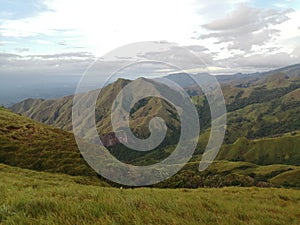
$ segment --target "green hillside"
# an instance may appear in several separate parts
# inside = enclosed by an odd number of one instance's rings
[[[100,187],[93,184],[85,185],[81,184],[82,178],[38,172],[11,167],[0,164],[0,224],[29,224],[33,225],[48,224],[123,224],[164,224],[168,225],[185,224],[223,224],[260,224],[264,225],[299,224],[300,220],[299,214],[300,190],[268,188],[237,188],[185,189],[160,189],[150,188],[124,189]]]
[[[258,75],[234,79],[229,82],[222,82],[221,87],[223,91],[227,107],[228,115],[228,123],[225,141],[227,143],[233,143],[239,138],[244,137],[251,139],[283,134],[284,133],[300,130],[300,117],[298,116],[300,112],[300,69],[299,64],[274,71]],[[179,134],[180,122],[174,108],[163,100],[155,98],[148,98],[136,104],[131,113],[131,118],[130,125],[136,136],[145,137],[149,136],[148,122],[155,116],[160,116],[166,121],[168,128],[167,144],[171,144],[176,143]],[[20,113],[37,121],[58,127],[68,131],[72,129],[71,121],[72,101],[72,96],[53,100],[35,100],[29,99],[14,105],[11,109],[15,112]],[[101,90],[101,98],[98,99],[96,109],[96,120],[99,134],[106,134],[112,131],[110,116],[110,110],[113,101],[121,89],[132,81],[120,79],[115,82],[105,87]],[[198,110],[202,131],[210,127],[210,113],[208,103],[204,97],[200,94],[192,97],[192,98]],[[143,79],[155,88],[154,81],[149,80]],[[180,78],[180,83],[184,77],[181,73]],[[176,75],[171,76],[176,82]],[[195,86],[190,86],[192,92]],[[190,92],[188,86],[186,91]]]
[[[47,100],[37,99],[39,100],[28,99],[13,106],[11,110],[15,112],[31,118],[37,121],[63,129],[68,131],[72,131],[72,123],[71,118],[72,110],[73,96],[70,96],[53,100]],[[134,133],[138,134],[141,137],[146,137],[150,134],[148,126],[149,121],[155,116],[158,116],[162,118],[166,121],[166,125],[169,127],[167,135],[170,143],[174,139],[170,137],[176,135],[180,126],[179,119],[173,106],[161,99],[157,98],[148,98],[136,104],[136,105],[132,111],[130,125]],[[113,101],[124,86],[125,86],[132,81],[122,79],[118,79],[117,81],[103,88],[96,104],[96,121],[99,134],[104,135],[112,132],[111,119],[111,109]],[[140,77],[154,88],[156,88],[157,83]],[[83,99],[87,98],[83,93],[82,98]],[[166,89],[167,85],[160,89]],[[86,121],[90,120],[86,117]]]
[[[253,140],[250,140],[246,138],[240,138],[232,144],[224,145],[218,155],[218,159],[224,159],[234,161],[245,161],[255,163],[261,165],[279,164],[296,165],[300,165],[300,132],[294,132],[282,136],[270,138],[265,138]]]
[[[71,133],[36,122],[23,116],[18,115],[6,109],[0,107],[0,163],[5,163],[9,165],[36,170],[63,173],[74,175],[97,176],[94,172],[85,162],[80,156],[73,134]]]
[[[55,172],[68,174],[85,176],[87,180],[93,180],[97,179],[95,173],[85,162],[81,157],[77,149],[73,134],[59,129],[35,122],[25,117],[13,113],[1,107],[0,112],[0,122],[1,126],[0,133],[0,155],[1,163],[41,171]],[[155,185],[157,187],[184,188],[235,186],[282,186],[299,187],[300,185],[296,180],[300,170],[298,166],[289,166],[282,163],[297,165],[298,155],[290,151],[290,160],[282,153],[275,154],[277,149],[269,148],[267,152],[275,152],[273,157],[269,158],[269,163],[277,163],[277,165],[286,169],[280,169],[276,166],[268,168],[269,174],[263,175],[254,171],[264,170],[265,166],[257,165],[262,163],[254,161],[255,157],[261,158],[259,154],[264,154],[258,146],[267,146],[268,140],[262,139],[253,141],[257,143],[262,142],[266,144],[256,144],[257,148],[248,150],[253,154],[254,159],[248,156],[248,157],[237,159],[233,157],[240,154],[239,149],[244,147],[239,141],[231,146],[224,146],[218,157],[219,159],[236,160],[244,160],[245,162],[216,161],[205,171],[200,173],[198,170],[198,164],[201,159],[201,155],[195,155],[192,161],[185,166],[179,173],[165,181]],[[152,164],[161,160],[161,158],[167,157],[173,149],[173,146],[168,146],[151,152],[146,155],[137,155],[130,153],[128,149],[123,149],[117,148],[111,150],[122,159],[134,164],[141,165]],[[298,143],[299,139],[298,135],[288,135],[283,138],[275,138],[276,142],[275,147],[281,146],[285,146],[286,138],[290,139],[287,143]],[[285,179],[275,177],[285,172],[293,172]],[[284,157],[285,161],[276,155]],[[289,148],[283,151],[286,154]],[[201,137],[201,142],[206,140]],[[249,162],[255,162],[250,165]]]
[[[282,186],[299,187],[299,183],[300,147],[300,97],[299,93],[300,85],[300,72],[299,65],[251,77],[243,77],[226,82],[222,82],[222,87],[228,110],[227,119],[227,128],[224,143],[217,157],[217,161],[210,166],[206,171],[200,173],[197,168],[209,136],[210,114],[208,103],[205,97],[201,95],[193,95],[192,99],[198,110],[202,131],[194,157],[178,174],[155,186],[160,187],[208,187],[234,186]],[[178,140],[180,122],[175,110],[169,103],[157,98],[146,98],[136,104],[131,111],[130,120],[130,125],[134,133],[140,138],[149,136],[148,122],[155,116],[159,116],[165,119],[168,129],[167,137],[161,146],[151,152],[141,152],[133,151],[121,145],[110,147],[110,151],[120,160],[134,165],[149,165],[160,161],[168,156],[174,149]],[[26,147],[11,154],[4,150],[5,161],[0,161],[12,165],[18,165],[32,169],[63,172],[72,167],[69,173],[78,175],[89,174],[91,170],[87,168],[80,157],[71,134],[57,129],[50,128],[60,134],[66,135],[68,137],[53,137],[61,140],[56,143],[50,142],[46,144],[40,140],[39,145],[27,147],[27,139],[22,141]],[[39,100],[28,99],[13,106],[12,110],[22,114],[40,122],[46,123],[70,131],[71,129],[71,118],[72,96],[51,100]],[[130,80],[119,79],[101,90],[101,98],[97,100],[96,115],[98,134],[106,134],[112,131],[110,113],[112,102],[122,88],[131,82]],[[45,158],[24,163],[15,156],[23,152],[37,151],[41,146],[49,150],[49,154],[44,154]],[[68,167],[61,161],[57,170],[53,166],[53,145],[58,147],[54,149],[66,149],[68,155],[63,157],[63,161],[69,162]],[[156,88],[155,81],[139,78]],[[10,138],[5,145],[15,144],[15,138]],[[44,161],[36,166],[36,161]],[[12,136],[11,135],[2,135],[6,138]],[[31,153],[29,159],[34,158]],[[9,130],[10,134],[16,131]],[[28,161],[25,156],[24,161]],[[73,162],[76,166],[72,166]]]
[[[249,187],[253,186],[262,187],[291,187],[298,188],[299,186],[300,166],[294,166],[281,164],[263,165],[258,165],[253,163],[238,161],[215,160],[205,171],[201,172],[198,171],[199,162],[189,162],[182,170],[172,177],[154,186],[156,187],[185,188],[214,187],[236,186]]]

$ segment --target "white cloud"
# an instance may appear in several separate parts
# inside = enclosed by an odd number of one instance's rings
[[[17,45],[10,43],[11,48],[4,51],[21,53],[17,50],[29,48],[32,55],[57,55],[69,51],[88,51],[99,56],[117,47],[134,42],[147,41],[159,41],[164,40],[177,43],[190,49],[212,67],[221,67],[226,63],[226,59],[238,68],[237,59],[241,54],[249,60],[255,60],[255,55],[262,60],[269,60],[268,55],[272,54],[286,62],[285,55],[298,54],[295,50],[298,46],[300,36],[299,31],[300,11],[293,11],[282,8],[272,9],[259,8],[239,3],[254,2],[250,0],[207,0],[155,0],[151,1],[143,0],[130,0],[126,1],[116,0],[107,1],[99,0],[45,0],[44,3],[49,9],[29,17],[16,20],[1,20],[0,30],[1,36],[5,38],[1,43],[4,50],[11,40],[18,40]],[[161,54],[161,57],[166,57],[171,52],[165,51],[156,52],[149,48],[149,52],[144,52],[140,54],[151,58],[156,54]],[[56,60],[51,57],[39,57],[38,60]],[[128,60],[121,55],[114,60],[119,61]],[[292,5],[287,1],[283,1],[287,6]],[[243,60],[240,65],[245,65]],[[267,57],[259,57],[263,54]],[[197,39],[195,35],[202,38]],[[74,60],[78,59],[73,55]],[[64,57],[60,55],[60,60]]]
[[[299,53],[297,51],[294,55],[289,53],[283,52],[273,52],[275,53],[263,54],[259,53],[253,54],[247,56],[243,55],[236,55],[232,57],[228,58],[222,62],[219,63],[228,66],[226,67],[231,67],[233,71],[236,67],[247,68],[250,70],[255,71],[269,70],[275,68],[283,67],[285,66],[299,63],[300,59],[299,55],[295,55]]]
[[[272,28],[275,26],[283,23],[289,20],[288,14],[292,12],[292,9],[288,9],[280,11],[272,9],[263,9],[251,7],[245,4],[241,4],[236,9],[226,16],[220,19],[215,20],[210,23],[204,24],[203,27],[209,31],[213,31],[211,33],[205,34],[200,35],[200,39],[212,38],[216,38],[218,40],[217,43],[228,43],[228,49],[238,49],[244,51],[250,51],[255,44],[261,46],[265,44],[270,41],[274,41],[279,34],[280,34],[280,30]]]
[[[147,1],[135,0],[123,1],[113,0],[109,1],[87,0],[72,1],[70,0],[48,0],[44,3],[49,7],[50,11],[44,12],[34,17],[18,20],[9,20],[4,22],[1,26],[1,32],[3,36],[18,37],[26,37],[43,35],[64,37],[70,35],[67,31],[72,30],[71,36],[84,36],[84,44],[90,47],[93,51],[102,54],[116,47],[126,44],[138,41],[153,40],[165,40],[179,42],[184,42],[186,37],[191,37],[194,26],[194,19],[199,16],[193,12],[192,4],[187,1],[173,0],[160,1],[160,0]]]
[[[279,39],[275,42],[288,52],[292,51],[299,46],[300,46],[300,29],[299,31],[298,26],[300,19],[300,9],[289,14],[290,19],[281,24],[274,26],[274,28],[280,30],[280,36],[276,39]]]

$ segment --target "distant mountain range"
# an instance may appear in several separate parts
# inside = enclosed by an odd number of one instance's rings
[[[226,139],[226,143],[232,143],[241,137],[253,138],[270,136],[293,131],[300,129],[299,113],[300,111],[300,64],[287,67],[273,71],[257,74],[242,75],[238,74],[230,77],[226,76],[218,78],[222,82],[221,85],[227,106],[228,116],[228,129]],[[9,108],[14,112],[19,113],[40,122],[55,126],[68,131],[72,131],[71,116],[73,95],[61,98],[49,100],[39,99],[28,99],[14,105]],[[149,135],[148,126],[148,121],[156,115],[165,119],[173,135],[178,131],[180,124],[179,119],[175,110],[170,104],[160,99],[152,98],[139,103],[135,107],[132,112],[131,119],[131,125],[134,132],[143,137]],[[96,109],[96,120],[99,132],[103,134],[111,132],[112,128],[110,124],[110,109],[113,101],[121,89],[132,81],[120,79],[115,82],[105,87],[101,90],[101,98],[98,99]],[[166,77],[184,87],[192,96],[192,98],[197,107],[201,124],[203,128],[208,128],[210,123],[209,120],[210,114],[208,104],[205,98],[200,91],[195,91],[195,82],[185,74],[174,74]],[[143,79],[149,83],[154,81]]]
[[[28,98],[32,98],[37,99],[37,98],[48,99],[59,98],[65,96],[74,94],[78,83],[81,77],[80,75],[59,75],[61,74],[53,75],[33,75],[29,74],[15,75],[9,75],[1,74],[0,93],[0,104],[6,107],[10,107],[15,104]],[[255,79],[260,78],[270,73],[276,73],[280,72],[287,73],[298,72],[299,64],[273,70],[269,72],[246,74],[239,73],[231,75],[218,75],[216,76],[220,83],[236,81],[240,79]],[[189,79],[180,78],[179,74],[172,74],[165,77],[170,79],[174,79],[181,82],[179,83],[186,87],[190,86],[191,81]],[[98,88],[92,81],[86,89],[91,90]]]
[[[166,187],[187,187],[237,185],[270,185],[299,186],[300,168],[300,64],[298,64],[273,71],[246,75],[238,74],[231,76],[217,76],[224,94],[228,113],[227,128],[224,143],[217,157],[217,161],[206,171],[199,173],[197,169],[197,163],[200,159],[209,137],[210,121],[210,110],[205,96],[185,74],[173,74],[166,77],[184,87],[191,97],[197,109],[201,125],[201,132],[198,145],[192,160],[180,173],[158,185]],[[155,116],[159,116],[165,119],[169,131],[163,143],[155,150],[145,153],[132,151],[117,143],[110,147],[110,151],[118,158],[124,161],[138,165],[147,165],[161,160],[172,152],[180,135],[180,121],[174,107],[162,99],[154,98],[146,98],[136,104],[131,111],[130,125],[136,136],[143,138],[149,135],[148,122]],[[70,134],[64,131],[72,131],[72,125],[71,121],[73,96],[49,100],[39,99],[28,99],[14,105],[10,108],[13,112],[18,113],[37,121],[62,129],[59,140],[66,140],[65,135]],[[101,89],[101,98],[97,100],[96,115],[97,129],[102,138],[111,133],[110,110],[113,101],[121,89],[130,83],[130,80],[120,79]],[[17,162],[14,156],[17,146],[10,151],[8,157],[5,148],[0,149],[5,152],[1,162],[16,166]],[[1,113],[11,114],[9,120],[26,120],[5,110]],[[7,145],[15,145],[16,139],[12,138],[6,140]],[[143,78],[145,82],[154,85],[155,81]],[[6,129],[9,133],[19,129]],[[17,156],[22,152],[24,148],[19,148]],[[39,169],[25,164],[26,168]],[[44,138],[57,138],[51,135]],[[185,174],[190,174],[188,179]],[[57,145],[58,149],[63,148]]]

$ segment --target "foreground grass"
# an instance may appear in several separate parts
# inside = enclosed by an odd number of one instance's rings
[[[0,165],[0,224],[64,224],[68,225],[81,224],[274,224],[300,224],[300,213],[299,209],[300,199],[300,191],[291,189],[233,188],[207,189],[155,189],[149,188],[127,189],[119,189],[107,187],[95,186],[95,184],[83,185],[83,178],[37,172]]]

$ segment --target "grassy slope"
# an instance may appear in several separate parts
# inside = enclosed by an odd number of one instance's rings
[[[218,155],[218,159],[223,159],[237,161],[245,161],[255,163],[261,165],[277,164],[300,165],[300,136],[299,132],[295,132],[291,134],[289,133],[279,137],[265,138],[253,140],[250,140],[246,138],[239,138],[236,142],[232,144],[224,145]]]
[[[294,72],[284,70],[272,73],[267,76],[258,77],[254,80],[242,79],[222,84],[223,92],[227,106],[228,114],[228,127],[225,139],[226,143],[232,143],[241,137],[246,137],[251,139],[284,133],[300,129],[300,122],[299,118],[300,108],[300,102],[299,93],[300,85],[299,66],[295,65]],[[71,131],[71,116],[72,96],[67,97],[54,100],[26,100],[17,104],[12,107],[13,111],[23,114],[40,122],[46,123],[67,130]],[[173,108],[163,102],[156,99],[148,101],[142,104],[140,108],[135,110],[132,114],[130,124],[134,132],[138,133],[143,137],[149,136],[148,124],[149,120],[155,116],[160,116],[165,119],[170,129],[168,129],[173,131],[179,128],[180,122],[176,116]],[[101,92],[101,96],[97,103],[96,115],[97,125],[99,133],[104,134],[111,131],[110,118],[110,107],[115,97],[122,88],[131,81],[120,79],[119,80],[103,88]],[[209,125],[210,115],[208,105],[203,103],[203,96],[193,96],[193,100],[196,104],[199,111],[199,115],[203,129]],[[173,132],[169,136],[168,141],[172,144],[177,141],[172,139]],[[175,136],[179,132],[174,132]]]
[[[81,175],[88,176],[93,179],[97,176],[92,169],[86,165],[78,152],[74,138],[72,134],[46,125],[35,122],[25,117],[13,113],[1,107],[0,112],[0,162],[20,167],[43,171],[64,173],[72,175]],[[199,157],[195,156],[194,161],[188,164],[184,169],[174,176],[155,186],[162,187],[203,187],[208,186],[213,187],[238,185],[247,186],[261,185],[261,182],[269,182],[263,186],[275,185],[296,187],[300,185],[297,181],[299,174],[299,167],[291,167],[284,165],[279,165],[285,168],[278,169],[276,166],[269,168],[270,172],[265,175],[256,171],[265,169],[253,163],[249,168],[247,162],[236,162],[220,161],[216,162],[205,171],[201,173],[197,170],[198,163],[201,158],[200,154]],[[275,138],[274,145],[272,139],[263,139],[252,141],[245,139],[246,144],[239,141],[232,145],[225,146],[219,155],[219,159],[242,160],[258,163],[256,161],[261,159],[268,160],[269,163],[279,163],[284,160],[288,164],[296,164],[299,162],[296,149],[291,148],[290,156],[286,155],[287,151],[277,150],[281,146],[298,146],[293,144],[299,141],[299,135],[291,136],[286,135],[284,138]],[[163,152],[154,152],[143,158],[137,159],[138,164],[152,164],[160,160],[162,156],[166,157],[172,149],[164,147]],[[235,158],[236,155],[241,155],[240,151],[244,146],[248,146],[250,151],[244,151],[242,155],[244,158]],[[289,172],[287,176],[275,178],[285,172]],[[260,157],[263,153],[272,157],[268,159],[267,157]],[[259,146],[267,146],[265,151],[259,151],[263,148]],[[288,140],[284,139],[291,139],[294,141]]]
[[[223,161],[216,161],[210,166],[208,170],[213,172],[217,174],[235,174],[252,177],[257,186],[263,185],[267,182],[272,185],[279,186],[300,187],[300,166],[293,166],[289,165],[279,164],[266,165],[262,166],[247,162],[235,162],[227,161],[221,160]]]
[[[156,185],[156,187],[164,187],[179,188],[188,187],[192,188],[205,187],[215,187],[236,186],[251,187],[249,186],[268,187],[300,187],[300,166],[295,166],[280,164],[265,165],[265,166],[255,164],[247,162],[235,162],[223,160],[216,160],[204,171],[200,172],[198,171],[199,161],[191,162],[186,165],[182,170],[172,177]]]
[[[228,128],[225,140],[227,144],[223,146],[218,156],[218,160],[224,160],[243,161],[255,163],[257,168],[261,165],[278,164],[299,165],[300,159],[299,151],[300,147],[300,135],[283,135],[282,133],[297,130],[300,126],[299,116],[300,111],[299,104],[299,89],[286,89],[286,88],[299,82],[299,74],[296,74],[287,76],[282,73],[275,73],[268,76],[249,83],[241,81],[223,85],[223,89],[227,104],[231,107],[237,107],[237,109],[228,114]],[[68,124],[70,117],[69,113],[71,105],[71,97],[66,97],[58,100],[36,101],[31,109],[28,105],[33,104],[31,100],[25,101],[15,107],[31,113],[31,117],[34,113],[40,121],[46,114],[47,120],[44,122],[65,128],[70,127],[61,124]],[[275,166],[268,169],[272,171],[267,176],[263,176],[255,171],[248,171],[244,173],[237,172],[236,168],[227,171],[227,175],[229,174],[233,176],[219,182],[230,185],[240,184],[239,182],[244,185],[253,184],[257,181],[266,181],[275,184],[291,186],[300,186],[294,181],[297,177],[300,171],[290,171],[280,170]],[[132,127],[139,128],[140,133],[146,135],[148,122],[154,115],[159,114],[167,118],[171,116],[167,114],[173,110],[163,102],[152,99],[142,104],[141,108],[134,109],[133,117],[131,123]],[[110,131],[110,118],[108,109],[119,90],[130,81],[120,79],[115,83],[111,84],[104,88],[102,93],[103,97],[98,102],[98,111],[99,121],[98,126],[104,133]],[[170,183],[166,182],[165,186],[177,187],[176,182],[183,186],[196,187],[205,185],[210,186],[218,186],[219,181],[206,184],[205,183],[209,174],[204,174],[205,180],[199,183],[195,170],[196,166],[187,165],[188,169],[183,171],[178,177],[172,178]],[[172,150],[172,146],[168,146],[159,151],[154,151],[145,156],[132,161],[138,164],[152,164],[166,157]],[[117,157],[120,156],[121,158],[130,162],[135,155],[133,154],[128,154],[128,149],[117,147],[113,151]],[[199,154],[195,157],[199,162],[206,141],[201,140],[195,154]],[[197,105],[203,106],[204,102],[202,97],[194,96],[193,99]],[[280,133],[280,137],[256,139],[254,138],[268,136]],[[284,172],[288,175],[286,179],[280,178],[274,178]],[[178,126],[176,118],[169,121],[169,123]],[[221,161],[225,165],[217,164],[221,167],[227,167],[230,162]],[[180,180],[184,180],[186,176],[189,177],[186,181],[180,184]],[[236,105],[229,105],[235,102],[240,102]],[[189,178],[191,172],[195,177]],[[223,174],[218,169],[217,172]],[[236,173],[240,177],[235,177]],[[268,100],[269,97],[274,100]],[[215,169],[210,172],[214,173]]]
[[[299,90],[297,89],[277,99],[268,102],[252,104],[240,109],[228,113],[228,118],[227,122],[228,128],[226,136],[226,141],[230,143],[234,142],[237,138],[242,137],[255,138],[260,137],[264,137],[272,135],[285,133],[287,132],[296,130],[300,128],[300,121],[299,117],[300,109],[300,99],[298,94]]]
[[[37,170],[44,171],[64,173],[72,175],[77,175],[96,176],[96,175],[80,156],[73,134],[71,133],[36,122],[23,116],[18,115],[0,107],[0,162],[15,166]]]
[[[72,131],[72,117],[71,119],[73,95],[53,100],[42,100],[40,99],[36,100],[28,99],[14,105],[11,110],[15,112],[31,118],[37,121],[63,129],[68,131]],[[133,131],[138,132],[142,136],[149,136],[148,122],[155,116],[159,116],[165,119],[167,125],[172,126],[172,130],[177,129],[180,125],[177,117],[173,115],[174,109],[168,104],[160,99],[151,99],[144,105],[135,111],[131,116],[130,126],[133,128]],[[117,81],[103,88],[100,93],[96,106],[96,117],[97,127],[100,134],[106,134],[112,131],[111,121],[111,110],[112,104],[117,95],[130,81],[123,79],[118,79]],[[144,79],[146,81],[154,88],[157,88],[156,83],[150,80]],[[88,95],[82,95],[84,100]],[[87,121],[90,118],[86,118]]]
[[[175,224],[254,224],[279,224],[300,224],[299,206],[300,200],[300,191],[287,189],[239,188],[199,189],[194,190],[180,189],[173,190],[167,189],[142,188],[136,189],[120,189],[78,184],[76,178],[65,175],[55,175],[10,167],[0,164],[0,224],[63,224],[67,225],[82,224],[164,224],[170,225]]]

